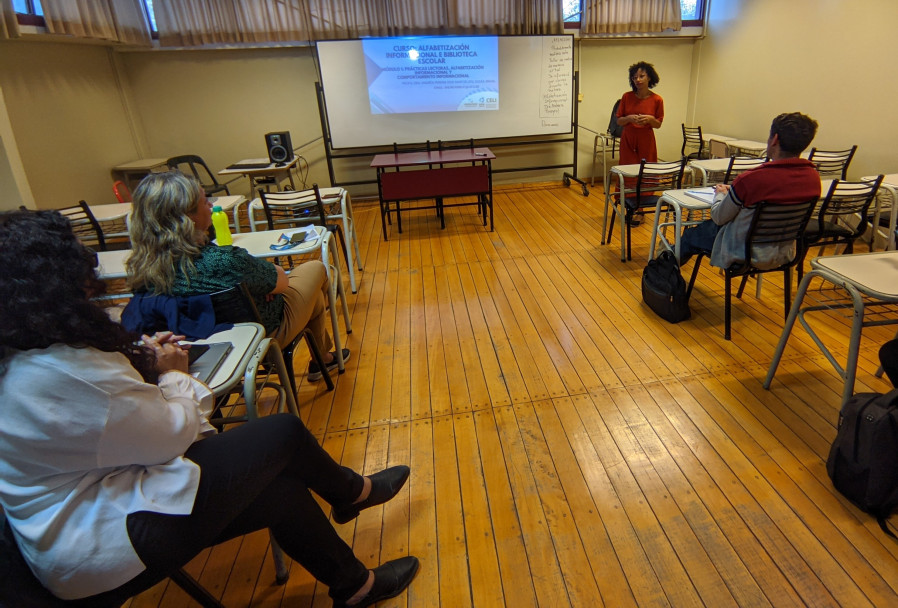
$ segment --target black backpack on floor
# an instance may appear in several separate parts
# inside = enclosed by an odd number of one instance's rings
[[[678,263],[673,253],[668,250],[663,250],[656,259],[649,261],[643,272],[641,285],[643,301],[657,314],[672,324],[690,318],[691,314],[686,293],[686,284],[681,275]]]
[[[890,536],[896,537],[886,526],[886,519],[898,505],[898,389],[885,394],[873,393],[860,393],[851,397],[841,409],[837,436],[831,448],[827,462],[827,471],[836,489],[862,510],[875,516],[881,528]]]

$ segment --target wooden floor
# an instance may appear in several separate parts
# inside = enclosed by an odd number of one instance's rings
[[[421,570],[407,593],[378,606],[462,608],[600,606],[898,606],[898,545],[830,487],[824,464],[835,430],[842,382],[802,328],[796,327],[770,392],[761,385],[782,326],[782,282],[766,275],[760,301],[751,286],[733,308],[733,341],[723,340],[723,277],[705,265],[691,300],[693,319],[671,326],[641,304],[640,277],[647,258],[651,222],[634,229],[633,262],[620,263],[618,233],[609,245],[600,246],[603,200],[600,188],[583,198],[579,187],[545,184],[499,189],[495,196],[495,233],[481,227],[473,206],[449,210],[444,231],[431,211],[404,214],[403,231],[384,243],[376,204],[355,203],[364,265],[358,293],[349,297],[353,331],[346,341],[353,354],[333,393],[304,382],[299,385],[303,420],[336,459],[367,474],[396,463],[409,463],[413,475],[396,499],[337,529],[367,565],[412,553],[421,559]],[[266,534],[261,532],[206,550],[187,567],[228,606],[330,606],[327,591],[296,564],[286,585],[276,587]],[[890,385],[875,377],[877,346],[893,335],[893,328],[865,329],[856,390],[886,390]],[[815,324],[844,361],[850,318],[825,312]],[[193,605],[174,584],[164,583],[132,600],[130,607]]]

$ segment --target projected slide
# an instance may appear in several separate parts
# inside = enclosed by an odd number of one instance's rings
[[[363,39],[362,43],[368,86],[368,92],[371,114],[393,114],[493,110],[499,110],[499,69],[497,36],[477,37],[395,38]]]

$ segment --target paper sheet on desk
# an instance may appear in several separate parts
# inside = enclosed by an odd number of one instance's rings
[[[708,204],[712,203],[714,199],[715,191],[714,187],[706,187],[704,188],[686,190],[686,194],[691,197],[699,200]]]

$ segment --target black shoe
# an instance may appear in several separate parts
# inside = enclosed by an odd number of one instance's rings
[[[357,603],[352,605],[352,608],[364,608],[372,605],[379,601],[395,597],[408,587],[419,569],[419,560],[413,556],[409,556],[389,561],[374,569],[374,580],[371,591]],[[348,604],[336,601],[333,604],[334,608],[349,608]]]
[[[388,468],[371,476],[371,489],[369,495],[363,502],[333,507],[333,518],[336,523],[341,524],[347,523],[358,516],[361,510],[387,502],[395,496],[404,485],[408,478],[410,473],[409,467],[405,465],[401,465]]]
[[[310,362],[308,370],[307,380],[311,382],[315,382],[323,378],[323,373],[315,361],[314,360]],[[326,365],[328,373],[338,368],[338,366],[336,355],[336,351],[332,351],[333,361]],[[344,364],[350,357],[350,350],[347,348],[343,348],[342,351]]]

